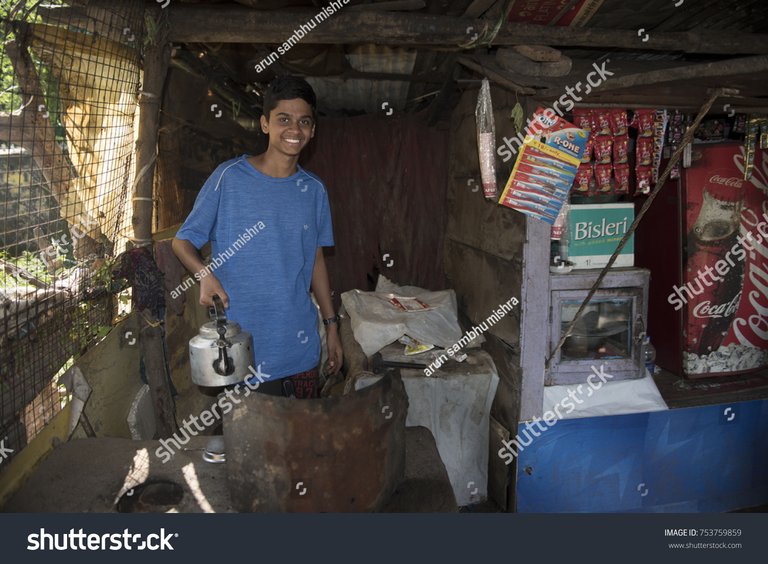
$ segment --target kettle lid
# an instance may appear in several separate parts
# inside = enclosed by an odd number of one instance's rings
[[[213,321],[209,321],[201,326],[199,333],[202,337],[215,340],[219,338],[217,330],[217,323]],[[224,324],[226,328],[225,338],[231,338],[241,333],[241,326],[236,322],[228,321]]]

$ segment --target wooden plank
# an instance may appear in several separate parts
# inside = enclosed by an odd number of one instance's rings
[[[486,337],[487,342],[482,346],[491,356],[496,366],[499,377],[499,385],[491,409],[491,416],[513,434],[517,429],[520,415],[522,374],[520,364],[519,346],[513,348],[503,340],[489,333]]]
[[[498,2],[498,0],[473,0],[471,4],[467,8],[462,17],[469,18],[476,18],[480,16],[489,10],[492,6]]]
[[[421,10],[427,5],[423,0],[385,0],[385,1],[345,6],[345,10],[350,11],[398,11],[403,12]]]
[[[483,323],[494,311],[513,298],[520,299],[521,291],[522,268],[518,262],[512,263],[454,241],[447,238],[445,248],[446,275],[451,288],[455,289],[461,309],[473,326]],[[516,305],[513,311],[489,327],[487,333],[499,337],[515,350],[519,350],[520,336],[520,308]]]
[[[142,321],[138,311],[133,311],[129,316],[113,328],[104,339],[90,349],[82,356],[76,362],[92,390],[82,412],[97,437],[117,437],[131,439],[131,434],[127,419],[132,404],[137,394],[144,385],[140,376],[140,349],[139,342],[143,337],[139,331]]]
[[[452,117],[452,134],[449,170],[448,214],[446,236],[455,241],[475,248],[506,261],[519,261],[525,237],[524,216],[484,198],[480,178],[475,117],[474,112],[478,89],[474,89],[464,93]],[[493,100],[497,139],[499,146],[504,136],[514,137],[514,128],[508,117],[511,109],[515,103],[515,96],[492,86],[491,93]],[[513,164],[512,160],[505,164],[497,157],[497,182],[501,191]]]
[[[535,94],[536,90],[521,85],[508,78],[505,74],[494,69],[489,66],[484,66],[467,57],[459,57],[458,62],[464,66],[485,76],[497,84],[509,90],[518,94],[531,95]]]
[[[635,30],[588,28],[575,28],[526,24],[504,24],[494,40],[494,45],[544,44],[554,46],[601,48],[620,48],[649,51],[677,51],[689,53],[734,54],[768,54],[768,34],[719,34],[701,31],[651,33],[647,42],[640,41]],[[439,45],[458,50],[458,46],[467,42],[467,26],[482,28],[486,21],[431,14],[342,10],[321,21],[301,39],[302,44],[354,44],[373,43],[381,45],[416,46]],[[301,24],[312,20],[319,13],[315,10],[265,11],[230,5],[174,5],[168,8],[171,20],[169,40],[173,42],[199,42],[283,44]]]
[[[490,418],[489,441],[488,489],[488,497],[492,500],[500,507],[502,511],[510,512],[510,506],[508,503],[509,493],[512,488],[513,480],[513,473],[511,468],[505,464],[505,461],[498,456],[498,452],[505,447],[502,441],[508,441],[511,433],[492,417]]]
[[[550,226],[544,222],[529,218],[526,222],[526,243],[523,250],[524,275],[522,280],[520,304],[521,318],[520,322],[522,379],[520,421],[527,421],[543,413],[543,393],[545,377],[545,358],[548,353],[546,336],[548,331],[550,294],[549,289],[549,264]]]
[[[539,62],[533,61],[526,57],[509,48],[498,48],[495,59],[498,65],[504,69],[513,73],[536,77],[561,77],[569,75],[572,67],[572,61],[569,57],[561,56],[557,61],[551,62]]]

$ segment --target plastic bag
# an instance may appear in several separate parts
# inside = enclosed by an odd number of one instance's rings
[[[478,135],[478,147],[481,177],[485,198],[494,200],[498,198],[495,165],[495,127],[489,81],[487,79],[483,79],[476,107],[476,120]]]
[[[463,336],[457,318],[457,304],[454,290],[431,291],[411,286],[396,286],[384,277],[380,278],[375,292],[365,292],[358,290],[353,290],[343,293],[341,297],[345,309],[350,319],[354,335],[366,356],[371,356],[387,345],[398,340],[406,334],[419,342],[432,344],[445,348],[453,346]],[[391,300],[393,295],[399,298],[415,298],[429,306],[428,309],[405,311],[392,304]]]

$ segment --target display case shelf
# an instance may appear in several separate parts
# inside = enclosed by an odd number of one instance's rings
[[[546,378],[546,385],[574,384],[586,382],[588,377],[601,367],[616,380],[638,378],[644,375],[641,344],[647,325],[647,307],[650,270],[635,268],[616,268],[607,274],[565,343],[552,360]],[[549,347],[553,350],[600,273],[599,269],[574,271],[570,273],[550,275]]]

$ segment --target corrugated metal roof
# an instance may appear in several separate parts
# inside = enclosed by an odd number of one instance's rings
[[[328,77],[307,77],[321,102],[320,111],[335,112],[339,111],[369,113],[396,111],[404,109],[408,92],[409,82],[400,80],[375,80],[351,78],[347,79]],[[410,75],[413,69],[417,53],[416,49],[394,48],[385,46],[365,45],[350,48],[347,52],[348,61],[355,71],[371,73]]]

